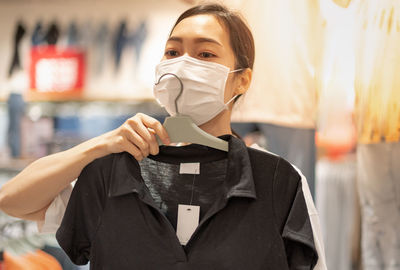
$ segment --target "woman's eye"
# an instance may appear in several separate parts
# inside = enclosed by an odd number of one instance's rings
[[[200,57],[203,58],[209,58],[217,56],[209,52],[202,52],[201,54],[200,52]]]
[[[174,50],[169,50],[165,52],[165,56],[170,57],[176,57],[178,56],[178,52]]]

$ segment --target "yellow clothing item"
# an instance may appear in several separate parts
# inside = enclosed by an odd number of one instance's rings
[[[359,143],[395,142],[400,141],[400,77],[398,73],[400,70],[400,52],[399,48],[400,40],[400,1],[396,0],[367,0],[361,2],[357,27],[356,49],[355,86],[356,96],[355,111],[358,133],[358,139]]]

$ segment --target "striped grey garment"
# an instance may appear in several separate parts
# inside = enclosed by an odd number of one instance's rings
[[[400,270],[400,232],[399,228],[400,220],[400,168],[399,164],[400,156],[400,142],[395,143],[359,144],[357,151],[357,181],[360,198],[362,222],[362,240],[361,245],[363,265],[364,270],[384,269],[387,270]]]

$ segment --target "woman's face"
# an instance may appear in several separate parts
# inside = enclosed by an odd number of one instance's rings
[[[229,34],[225,26],[221,23],[212,15],[196,15],[187,18],[178,23],[171,34],[166,44],[163,59],[164,60],[186,55],[205,61],[215,62],[226,66],[232,70],[235,68],[235,57],[231,47]],[[225,103],[234,95],[235,82],[233,81],[234,73],[230,73],[228,78],[225,90]]]

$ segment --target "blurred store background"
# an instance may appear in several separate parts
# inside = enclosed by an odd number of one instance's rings
[[[261,146],[286,158],[301,169],[307,177],[319,213],[324,239],[328,269],[337,270],[362,269],[363,210],[357,183],[357,144],[398,143],[400,135],[400,79],[397,75],[400,63],[400,2],[392,0],[227,0],[220,1],[244,14],[254,34],[256,46],[256,57],[253,82],[248,94],[236,103],[232,127],[250,145],[255,142]],[[120,126],[125,120],[139,112],[146,113],[162,121],[167,114],[152,97],[155,65],[160,61],[169,31],[179,14],[199,1],[189,0],[0,0],[0,187],[35,159],[66,149]],[[58,247],[52,235],[38,235],[35,224],[9,217],[0,211],[0,251],[6,250],[16,258],[21,258],[30,250],[40,249],[39,255],[46,261],[48,253],[59,262],[63,269],[79,269],[72,265]],[[400,269],[399,263],[393,260],[393,268],[379,267],[374,269]],[[398,250],[393,252],[400,258],[400,233],[397,233]],[[395,181],[400,182],[399,175],[394,175]],[[304,148],[293,148],[300,144]]]

